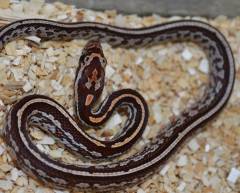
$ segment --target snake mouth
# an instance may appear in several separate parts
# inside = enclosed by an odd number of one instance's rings
[[[103,56],[103,53],[101,44],[99,40],[92,40],[90,41],[85,45],[84,49],[83,53],[84,51],[84,54],[99,53]]]
[[[99,40],[90,40],[90,42],[89,40],[85,46],[86,50],[90,49],[91,48],[101,48],[101,45]]]

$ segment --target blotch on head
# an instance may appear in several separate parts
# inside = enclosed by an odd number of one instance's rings
[[[86,45],[83,50],[82,54],[80,58],[80,68],[79,73],[81,74],[80,78],[78,82],[78,87],[80,90],[84,89],[88,95],[89,94],[90,94],[94,96],[96,91],[97,92],[102,87],[103,87],[105,75],[105,67],[107,62],[103,54],[102,48],[100,43],[99,40],[90,40]]]

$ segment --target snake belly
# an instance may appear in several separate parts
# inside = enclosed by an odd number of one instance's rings
[[[189,108],[183,111],[175,120],[171,122],[153,139],[146,146],[143,150],[125,159],[108,163],[72,165],[56,161],[39,151],[29,139],[29,135],[26,131],[28,115],[32,113],[33,117],[41,119],[43,123],[59,126],[60,115],[68,119],[69,123],[78,128],[73,121],[70,116],[63,107],[48,97],[37,95],[32,95],[25,97],[14,105],[8,113],[5,130],[5,137],[10,153],[21,169],[43,182],[47,185],[51,185],[56,188],[70,188],[82,190],[89,189],[95,189],[99,191],[116,190],[141,182],[163,164],[185,138],[190,133],[198,128],[201,124],[205,123],[220,111],[228,101],[234,84],[235,74],[235,65],[231,49],[228,43],[222,34],[212,26],[199,21],[185,20],[162,24],[144,28],[134,29],[122,28],[109,25],[91,22],[87,22],[73,23],[69,24],[39,19],[27,19],[14,22],[1,28],[0,31],[0,48],[2,49],[6,43],[15,39],[33,35],[37,36],[43,39],[58,40],[67,40],[76,38],[98,40],[109,44],[115,47],[119,46],[124,47],[139,47],[157,44],[168,41],[191,41],[199,45],[206,53],[210,62],[209,83],[205,91],[205,95]],[[77,130],[77,134],[81,135],[81,140],[78,140],[79,144],[75,144],[70,135],[67,142],[63,139],[64,131],[59,134],[59,138],[71,149],[82,149],[86,157],[101,158],[101,145],[109,148],[110,151],[119,144],[125,147],[119,151],[125,151],[127,146],[131,146],[137,139],[124,141],[121,137],[128,133],[123,131],[115,140],[122,139],[116,142],[111,142],[109,147],[107,142],[103,142],[89,137],[83,130]],[[99,123],[105,119],[96,119],[101,116],[101,111],[107,112],[107,109],[99,108],[98,115],[88,111],[86,117],[81,122],[88,125]],[[76,107],[77,114],[81,117],[81,105],[85,106],[95,100],[91,93],[80,100],[85,102]],[[134,103],[139,106],[143,98],[136,102],[140,97],[137,92],[129,91],[135,96],[131,96]],[[77,102],[82,93],[76,92],[78,86],[75,85],[75,101]],[[101,107],[112,107],[106,101],[113,101],[114,97],[103,102]],[[115,97],[117,98],[122,95],[127,94],[119,92]],[[128,104],[128,110],[132,108],[134,113],[135,108]],[[44,105],[49,106],[39,110]],[[52,126],[46,126],[50,131]],[[148,109],[144,105],[141,109]],[[134,133],[129,133],[128,138]],[[34,108],[40,111],[35,112]],[[30,115],[30,120],[34,123]],[[89,120],[89,116],[94,117]],[[105,157],[111,156],[111,152],[110,154]],[[78,79],[76,76],[76,83]],[[61,124],[68,124],[64,122]]]

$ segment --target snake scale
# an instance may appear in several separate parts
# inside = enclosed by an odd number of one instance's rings
[[[43,40],[70,40],[76,38],[90,40],[85,47],[79,60],[79,66],[77,70],[74,86],[77,120],[72,117],[61,105],[49,97],[33,94],[22,98],[13,105],[7,115],[4,136],[11,156],[18,166],[29,175],[54,188],[70,188],[80,190],[94,189],[99,191],[116,190],[140,183],[144,180],[163,164],[185,138],[190,133],[198,128],[201,124],[205,123],[220,111],[228,101],[233,87],[235,76],[235,65],[230,46],[224,37],[217,29],[200,21],[186,20],[176,21],[143,28],[135,29],[124,28],[92,22],[64,23],[40,19],[24,19],[6,25],[0,29],[0,46],[2,50],[5,44],[15,39],[33,35],[39,37]],[[112,93],[101,103],[97,109],[93,110],[93,106],[101,94],[104,86],[104,71],[107,62],[99,42],[105,42],[114,47],[134,48],[153,45],[170,41],[190,41],[199,45],[206,53],[210,62],[209,81],[204,96],[189,108],[185,110],[169,124],[139,152],[129,157],[116,162],[112,158],[122,154],[134,144],[143,132],[148,120],[148,107],[143,97],[136,91],[129,89],[120,90]],[[33,143],[29,136],[28,127],[34,125],[52,135],[67,148],[90,159],[95,159],[99,160],[110,159],[111,163],[100,163],[69,164],[57,161],[40,151]],[[92,126],[96,127],[106,122],[115,110],[122,107],[127,110],[128,118],[121,132],[112,139],[104,141],[91,137],[84,131],[83,126]]]

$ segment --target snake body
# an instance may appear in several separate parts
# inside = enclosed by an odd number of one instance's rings
[[[209,120],[223,108],[230,96],[233,87],[235,75],[235,67],[232,53],[229,44],[221,33],[212,26],[198,21],[186,20],[157,25],[150,27],[135,29],[122,28],[104,24],[89,22],[82,22],[69,24],[39,19],[29,19],[14,22],[0,29],[0,48],[2,49],[6,43],[15,39],[34,35],[46,40],[66,40],[75,38],[92,39],[86,46],[80,58],[74,87],[75,93],[76,113],[81,124],[77,123],[61,105],[48,97],[40,95],[30,95],[23,98],[12,106],[7,116],[5,131],[5,139],[12,157],[20,168],[30,175],[55,188],[94,189],[103,191],[120,189],[141,182],[163,164],[185,138],[190,133]],[[113,93],[103,101],[96,111],[90,110],[102,92],[104,81],[104,70],[106,63],[99,41],[107,43],[115,47],[141,47],[168,41],[191,41],[201,46],[208,56],[210,63],[209,84],[205,91],[205,95],[189,108],[185,110],[165,127],[142,151],[122,160],[109,163],[95,163],[73,165],[56,161],[39,150],[30,139],[27,128],[31,125],[35,125],[53,135],[69,149],[87,157],[91,159],[99,159],[110,158],[121,154],[133,145],[142,133],[147,123],[148,115],[148,109],[146,103],[141,95],[132,89],[124,89]],[[111,140],[103,141],[91,137],[82,130],[81,125],[98,126],[106,121],[117,107],[126,107],[129,117],[122,131]]]

